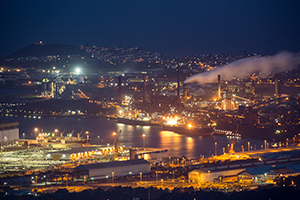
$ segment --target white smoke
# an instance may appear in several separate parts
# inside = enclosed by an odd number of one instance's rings
[[[190,77],[185,80],[184,83],[190,83],[197,82],[201,84],[208,83],[217,82],[217,76],[220,75],[222,79],[230,79],[234,77],[237,78],[243,78],[248,75],[255,73],[259,73],[261,77],[265,76],[269,73],[273,73],[273,74],[281,72],[292,69],[296,67],[300,64],[300,53],[295,53],[283,52],[273,56],[258,57],[256,56],[238,60],[229,64],[225,66],[219,67],[207,72],[197,74]]]

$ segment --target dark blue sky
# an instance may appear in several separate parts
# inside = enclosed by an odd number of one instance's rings
[[[98,46],[137,46],[148,50],[160,52],[171,56],[194,55],[210,53],[243,53],[245,49],[250,53],[275,54],[279,51],[286,50],[299,53],[300,47],[300,0],[294,0],[253,0],[249,1],[211,0],[88,0],[18,0],[1,1],[0,10],[0,56],[8,55],[30,44],[41,40],[45,43],[53,43],[83,45],[87,43]]]

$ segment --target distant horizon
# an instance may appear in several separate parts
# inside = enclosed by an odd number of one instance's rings
[[[156,52],[164,55],[165,56],[172,57],[172,58],[188,56],[195,56],[211,54],[216,55],[214,54],[218,54],[231,55],[229,54],[237,55],[241,55],[245,53],[245,51],[246,51],[247,54],[268,55],[273,55],[277,54],[281,52],[288,52],[295,53],[299,53],[300,51],[295,51],[281,50],[277,51],[273,54],[264,53],[258,52],[249,52],[246,50],[242,51],[240,52],[219,52],[215,53],[209,52],[205,53],[201,53],[190,55],[187,54],[177,55],[172,54],[174,55],[165,54],[164,52],[160,52],[155,50],[151,50],[137,46],[129,45],[125,46],[121,45],[114,45],[110,46],[104,45],[106,46],[99,46],[92,44],[87,43],[79,45],[73,44],[54,43],[45,43],[45,42],[41,40],[33,43],[30,43],[19,49],[14,51],[11,53],[7,55],[0,55],[2,57],[7,57],[20,50],[30,45],[34,44],[38,44],[38,42],[42,41],[43,44],[66,45],[75,46],[79,48],[82,46],[86,46],[86,44],[88,44],[90,48],[91,47],[95,46],[98,47],[119,48],[121,46],[121,48],[137,47],[138,48],[148,51],[152,52]]]

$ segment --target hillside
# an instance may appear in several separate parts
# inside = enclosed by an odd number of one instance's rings
[[[9,58],[29,57],[41,57],[50,55],[52,56],[61,55],[59,56],[74,55],[82,55],[82,56],[86,55],[86,52],[78,47],[74,45],[54,44],[31,44],[19,50],[8,56],[6,57]]]

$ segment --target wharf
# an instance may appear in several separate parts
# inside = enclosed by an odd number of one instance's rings
[[[131,150],[129,149],[135,150],[137,155],[149,154],[156,153],[161,153],[166,152],[169,150],[167,149],[154,148],[144,147],[124,147],[124,150]]]

